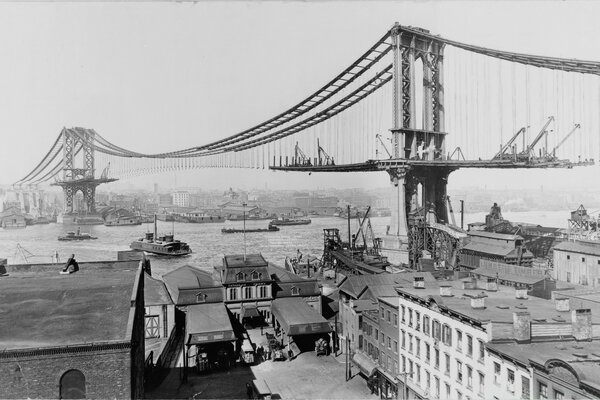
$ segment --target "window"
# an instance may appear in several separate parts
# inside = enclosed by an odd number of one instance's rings
[[[394,374],[398,374],[399,373],[398,368],[398,363],[395,359],[394,362],[394,368],[393,372]]]
[[[521,387],[522,389],[521,398],[529,400],[530,398],[530,381],[528,377],[521,376]]]
[[[398,314],[394,313],[393,316],[394,326],[397,327],[398,325]]]
[[[419,338],[415,338],[416,342],[415,347],[416,345],[416,357],[420,358],[420,348],[421,340]]]
[[[401,330],[401,346],[404,350],[406,347],[405,333],[404,330]]]
[[[202,303],[206,301],[207,295],[199,292],[199,293],[196,294],[196,302],[198,303]]]
[[[249,299],[253,297],[253,287],[249,286],[243,288],[244,297],[245,299]]]
[[[401,306],[401,321],[404,325],[405,321],[405,306]]]
[[[566,256],[567,260],[570,260],[570,255],[568,255]]]
[[[412,360],[409,360],[409,373],[412,380],[412,378],[414,364]]]
[[[471,335],[466,335],[467,341],[467,356],[472,357],[473,353],[473,339]]]
[[[415,312],[415,330],[420,331],[421,326],[420,313],[416,311]]]
[[[387,345],[388,349],[392,350],[391,349],[391,339],[388,335],[387,340]]]
[[[428,316],[423,316],[423,332],[424,334],[429,336],[430,334],[430,317]]]
[[[450,400],[450,385],[446,383],[445,385],[446,393],[446,399]]]
[[[60,390],[59,397],[61,399],[82,399],[86,398],[86,389],[85,376],[81,371],[77,370],[70,370],[65,372],[60,379],[59,390]]]
[[[441,326],[439,321],[435,320],[433,320],[432,327],[432,335],[436,340],[440,340],[441,338]]]
[[[514,382],[515,384],[515,375],[513,370],[509,369],[507,369],[507,388],[509,392],[514,393],[515,391]]]
[[[160,336],[159,321],[159,316],[157,315],[146,315],[145,318],[145,338],[159,338]]]
[[[385,319],[385,311],[383,307],[380,307],[380,311],[381,319]]]
[[[434,377],[434,382],[435,384],[434,389],[434,393],[436,397],[439,397],[440,393],[440,381],[438,377]]]
[[[385,335],[382,331],[381,336],[381,345],[382,343],[385,347]]]
[[[583,257],[581,258],[582,262],[585,262],[585,257]]]
[[[539,382],[538,384],[539,398],[542,399],[548,399],[547,386],[546,384]]]
[[[421,369],[419,365],[417,363],[416,365],[416,382],[419,383],[420,383],[421,379]]]
[[[462,383],[463,379],[462,366],[462,362],[457,360],[456,362],[457,368],[457,381],[460,383]]]
[[[402,356],[402,371],[406,371],[406,357],[404,356]]]
[[[467,365],[467,387],[471,388],[472,386],[472,369],[471,367]]]
[[[408,348],[409,353],[412,353],[413,351],[413,342],[412,338],[413,338],[412,334],[408,334],[409,350]]]
[[[449,354],[445,353],[445,374],[449,376],[450,374],[450,358]]]
[[[259,297],[262,298],[268,297],[268,287],[266,286],[259,286]],[[369,327],[370,329],[370,326]]]
[[[479,372],[478,371],[479,383],[479,388],[478,386],[479,392],[480,394],[484,394],[485,386],[485,376],[483,373]]]
[[[391,314],[389,310],[386,310],[386,319],[389,324],[391,321]]]
[[[462,351],[462,333],[460,330],[456,330],[456,334],[457,348],[458,351]]]
[[[437,369],[439,369],[440,358],[440,354],[438,349],[435,349],[434,356],[434,367]]]
[[[568,272],[566,274],[566,280],[567,282],[571,282],[571,274],[572,273]]]
[[[380,364],[381,366],[385,368],[386,355],[385,352],[381,351]]]
[[[254,271],[253,271],[251,275],[251,279],[254,280],[259,280],[260,276],[258,272]]]
[[[478,339],[479,347],[479,360],[480,362],[484,362],[485,358],[485,345],[483,341],[479,340]]]
[[[411,328],[413,324],[413,313],[412,309],[409,308],[408,311],[409,322],[408,324]]]
[[[229,288],[228,290],[229,296],[229,300],[237,300],[238,289],[236,288]]]
[[[494,383],[497,385],[501,384],[500,383],[501,370],[501,366],[499,363],[495,362],[494,363]]]
[[[426,383],[425,381],[426,386],[425,388],[427,392],[428,390],[429,392],[431,385],[431,376],[429,372],[427,370],[425,373],[426,379]]]
[[[554,390],[554,399],[557,400],[563,400],[564,398],[564,394],[561,392],[557,390]]]
[[[236,276],[236,280],[239,281],[244,281],[245,279],[245,275],[241,272],[239,272]]]
[[[292,295],[299,295],[300,293],[300,289],[296,287],[292,287],[291,292]]]
[[[456,399],[458,400],[462,400],[462,396],[463,397],[461,392],[457,390],[456,393]]]
[[[449,346],[453,345],[452,344],[452,330],[449,325],[445,324],[444,324],[442,328],[442,339],[443,343]]]
[[[374,338],[377,342],[378,341],[379,333],[378,329],[375,329],[375,334]]]
[[[390,356],[388,355],[387,359],[387,363],[386,368],[389,372],[391,372],[392,366],[392,360]]]
[[[396,354],[398,353],[398,341],[394,340],[394,349],[393,349]]]
[[[430,361],[430,344],[426,343],[425,346],[425,360],[428,364]]]

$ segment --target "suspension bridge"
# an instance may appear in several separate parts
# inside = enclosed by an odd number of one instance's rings
[[[43,159],[15,185],[35,185],[46,182],[63,187],[66,213],[73,212],[73,197],[79,190],[83,193],[89,212],[94,212],[94,194],[98,185],[116,180],[163,172],[207,168],[252,168],[282,171],[323,172],[386,171],[392,180],[394,202],[389,236],[394,238],[388,248],[402,247],[422,227],[420,239],[413,237],[412,243],[425,242],[426,229],[446,235],[452,243],[461,234],[441,227],[448,224],[446,187],[449,173],[461,168],[568,168],[593,164],[600,154],[600,62],[524,54],[492,49],[447,39],[420,28],[404,26],[397,23],[350,65],[324,85],[293,106],[255,126],[215,141],[188,148],[152,154],[145,154],[119,147],[91,128],[64,128]],[[453,253],[450,243],[445,253]],[[83,160],[77,167],[77,156]],[[103,169],[97,175],[96,166]],[[420,247],[412,250],[414,256]]]

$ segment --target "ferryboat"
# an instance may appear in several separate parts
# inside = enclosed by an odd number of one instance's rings
[[[306,225],[311,223],[311,219],[288,218],[285,218],[279,217],[281,218],[273,219],[271,222],[272,225],[279,226],[304,225]]]
[[[161,236],[157,236],[157,232],[156,217],[154,220],[154,232],[147,232],[144,237],[133,241],[130,245],[130,249],[142,251],[147,253],[168,256],[182,256],[191,254],[192,250],[186,242],[174,239],[174,234],[169,234]]]
[[[66,233],[68,234],[62,236],[58,236],[58,240],[63,241],[88,240],[95,239],[98,237],[92,236],[88,233],[81,233],[80,231],[80,227],[79,229],[78,227],[77,232],[70,231]]]

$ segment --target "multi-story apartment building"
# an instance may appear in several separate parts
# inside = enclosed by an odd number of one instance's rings
[[[179,207],[190,207],[190,200],[191,196],[189,192],[185,191],[177,191],[172,194],[172,204]]]

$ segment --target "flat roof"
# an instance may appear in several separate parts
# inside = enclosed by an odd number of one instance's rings
[[[236,255],[225,255],[223,261],[224,259],[224,267],[227,268],[255,267],[265,267],[268,265],[267,262],[261,254],[247,254],[244,261],[244,254],[238,254]]]
[[[232,341],[236,339],[227,309],[225,305],[221,303],[209,303],[192,305],[187,307],[186,324],[186,331],[188,334],[187,344],[199,344],[226,341]]]
[[[301,298],[281,298],[273,300],[271,310],[274,317],[278,320],[286,334],[291,336],[304,334],[325,333],[332,332],[328,322],[324,317],[320,315],[318,311],[309,305]]]
[[[524,238],[518,235],[498,233],[494,232],[490,232],[479,230],[474,231],[469,231],[466,233],[470,236],[481,237],[492,239],[503,240],[508,240],[512,241],[522,239]]]
[[[556,310],[554,301],[531,296],[526,299],[516,299],[515,294],[515,288],[498,284],[498,291],[487,291],[481,288],[473,289],[462,289],[462,281],[444,281],[443,286],[452,286],[453,297],[441,297],[439,288],[441,284],[437,282],[425,283],[425,288],[415,288],[408,286],[397,288],[399,294],[405,293],[425,301],[435,300],[441,310],[445,308],[477,321],[484,322],[486,321],[512,323],[514,312],[529,311],[533,321],[544,319],[549,323],[558,322],[552,319],[559,317],[563,319],[569,324],[571,323],[571,311],[560,312]],[[485,294],[485,309],[475,309],[471,307],[471,296]],[[592,313],[592,321],[596,324],[600,323],[600,313]]]
[[[106,262],[79,263],[80,270],[76,273],[65,275],[58,274],[64,264],[40,264],[21,269],[15,267],[9,268],[9,275],[0,277],[0,302],[2,310],[0,314],[0,349],[22,349],[123,340],[132,340],[128,335],[128,322],[132,309],[131,302],[139,261],[108,261]]]
[[[600,242],[596,243],[591,242],[587,241],[577,241],[573,242],[569,241],[563,241],[555,246],[552,250],[566,251],[597,256],[600,256]]]

